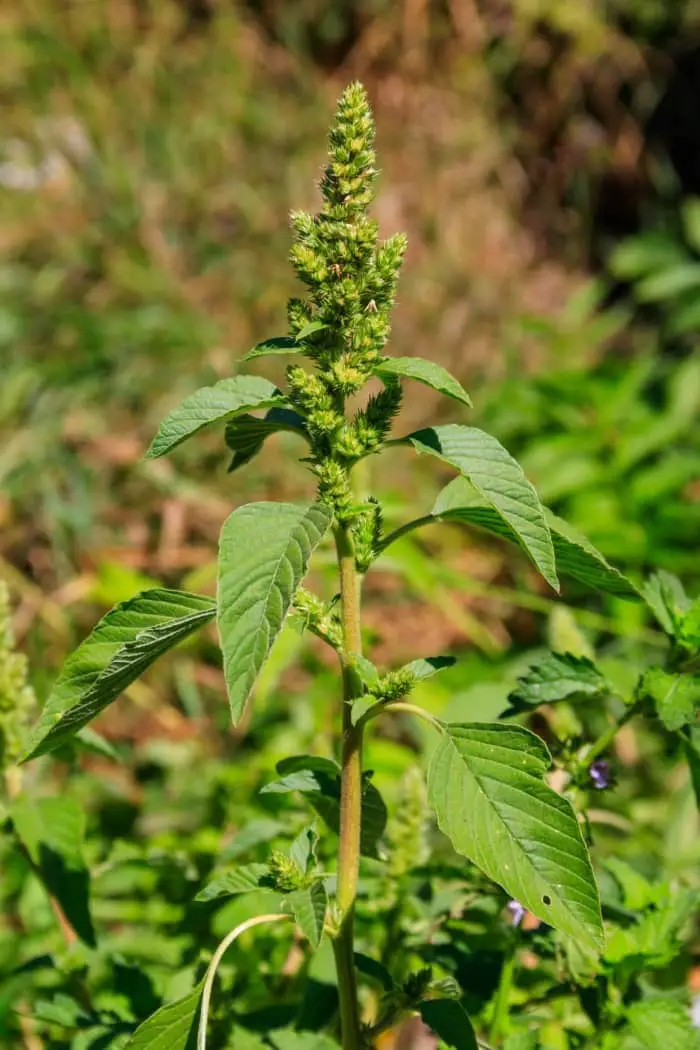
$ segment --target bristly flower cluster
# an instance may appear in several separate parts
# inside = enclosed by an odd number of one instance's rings
[[[301,340],[305,354],[318,368],[312,373],[294,364],[287,371],[291,403],[305,418],[312,445],[311,461],[318,477],[320,497],[332,506],[339,522],[348,521],[355,514],[347,476],[351,464],[380,447],[402,402],[399,380],[385,379],[383,391],[369,398],[366,407],[347,420],[344,409],[344,401],[363,387],[381,360],[390,329],[390,314],[407,241],[401,234],[379,242],[377,223],[367,215],[377,174],[374,147],[374,124],[365,91],[360,84],[351,84],[341,96],[329,138],[329,159],[321,181],[322,207],[316,216],[294,211],[290,220],[296,236],[290,259],[300,279],[309,287],[308,296],[288,303],[288,318],[291,332]],[[313,324],[311,334],[302,334]]]
[[[18,761],[23,748],[27,723],[33,714],[35,703],[34,694],[27,681],[27,667],[25,657],[14,651],[14,640],[12,630],[10,601],[7,585],[0,579],[0,771],[6,770]]]

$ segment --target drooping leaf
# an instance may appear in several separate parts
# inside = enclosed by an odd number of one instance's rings
[[[509,702],[517,709],[585,697],[594,697],[603,695],[610,690],[610,686],[592,661],[585,657],[578,657],[568,653],[558,653],[550,652],[530,667],[525,675],[519,678],[516,689],[509,695]]]
[[[666,634],[674,637],[691,603],[680,580],[672,574],[664,570],[659,570],[647,579],[642,588],[642,594],[647,604]]]
[[[266,439],[273,434],[285,431],[307,436],[303,418],[293,411],[285,408],[272,408],[261,418],[248,414],[236,416],[226,424],[225,439],[228,448],[235,452],[228,472],[232,472],[249,462],[261,449]]]
[[[300,929],[315,949],[319,946],[323,934],[327,903],[327,894],[323,882],[317,881],[308,886],[293,891],[285,895],[283,899],[283,910],[291,913]]]
[[[195,900],[199,902],[207,902],[221,897],[256,891],[262,888],[274,888],[274,884],[267,864],[257,863],[252,863],[230,870],[217,873],[196,896]]]
[[[138,1027],[127,1044],[125,1050],[194,1050],[200,1002],[203,984],[199,984],[187,995],[171,1003],[164,1005]]]
[[[624,906],[634,911],[642,911],[654,902],[654,887],[640,872],[624,861],[616,857],[611,857],[605,860],[605,867],[610,871],[622,891]]]
[[[213,618],[216,610],[215,602],[210,598],[181,591],[156,589],[144,592],[117,606],[102,619],[84,642],[68,658],[49,697],[37,726],[32,735],[23,761],[51,751],[72,736],[112,702],[160,656]]]
[[[315,756],[295,756],[277,763],[277,771],[283,774],[282,778],[265,786],[260,793],[283,793],[299,791],[303,794],[333,832],[338,833],[340,824],[340,767],[333,761]],[[364,856],[376,857],[378,843],[384,832],[387,820],[387,809],[380,793],[365,773],[363,780],[361,844],[361,851]]]
[[[545,744],[536,736],[520,726],[491,723],[448,725],[432,757],[428,773],[429,799],[437,815],[439,827],[450,837],[453,846],[541,920],[595,948],[603,938],[597,889],[588,854],[575,816],[569,802],[548,787],[543,779],[551,760]]]
[[[692,1027],[689,1014],[679,1001],[668,998],[651,998],[632,1003],[627,1012],[627,1019],[632,1031],[648,1050],[695,1050],[700,1044]]]
[[[516,535],[520,544],[543,576],[554,589],[558,589],[554,550],[544,511],[534,488],[524,475],[520,466],[495,438],[476,428],[454,425],[446,425],[414,432],[401,441],[411,443],[419,453],[429,453],[451,465],[467,479],[483,500],[506,524]]]
[[[681,621],[678,636],[679,641],[684,648],[694,653],[700,651],[700,598],[696,598],[686,612]]]
[[[443,367],[432,361],[417,357],[390,357],[385,359],[377,365],[374,371],[381,378],[392,376],[413,379],[427,386],[466,405],[471,407],[472,403],[470,397],[457,380]]]
[[[231,418],[237,413],[283,405],[284,400],[280,391],[265,378],[253,376],[236,376],[218,382],[212,386],[202,388],[188,397],[163,420],[146,454],[147,458],[160,458],[208,425]]]
[[[395,987],[395,983],[389,971],[382,963],[367,955],[359,952],[354,952],[354,958],[355,966],[358,972],[381,985],[385,991],[390,991]]]
[[[224,660],[224,671],[234,725],[240,719],[248,696],[278,634],[293,600],[297,588],[306,572],[311,554],[330,525],[331,513],[323,503],[295,504],[276,502],[248,504],[234,511],[224,523],[220,540],[218,574],[218,622]]]
[[[16,833],[28,854],[36,871],[49,894],[56,899],[73,929],[86,944],[95,947],[95,934],[90,913],[90,878],[83,854],[85,830],[85,811],[74,798],[67,796],[36,798],[20,797],[11,804],[10,811]]]
[[[652,700],[657,714],[667,729],[674,731],[693,723],[700,708],[700,675],[680,674],[668,672],[658,667],[652,667],[645,672],[639,684],[639,692]]]
[[[447,1046],[456,1048],[456,1050],[479,1050],[474,1029],[466,1012],[459,1002],[452,999],[435,999],[422,1002],[419,1008],[423,1021]]]
[[[626,599],[640,601],[640,595],[631,582],[614,567],[609,564],[601,553],[580,533],[549,510],[545,510],[545,515],[550,531],[555,554],[556,567],[559,574],[573,577],[593,589],[603,591]],[[446,486],[439,494],[431,513],[437,519],[456,522],[480,528],[506,539],[525,549],[521,538],[502,516],[489,506],[466,478],[457,478]]]

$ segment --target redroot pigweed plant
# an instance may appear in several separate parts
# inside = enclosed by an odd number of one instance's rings
[[[696,894],[679,909],[675,887],[660,890],[620,862],[616,872],[623,896],[607,939],[590,855],[589,802],[612,784],[611,745],[619,729],[638,713],[660,720],[685,751],[697,788],[700,781],[700,749],[695,724],[699,684],[700,610],[670,575],[653,576],[642,593],[571,527],[546,510],[518,464],[492,435],[460,422],[391,436],[406,380],[426,384],[468,410],[471,401],[457,379],[429,359],[386,356],[391,311],[407,240],[399,233],[382,242],[369,211],[377,175],[372,117],[363,87],[352,83],[340,99],[332,125],[319,214],[292,213],[292,265],[309,292],[288,302],[289,335],[259,343],[243,360],[289,355],[284,389],[256,375],[237,375],[195,392],[163,420],[147,455],[162,457],[209,425],[223,423],[234,470],[250,462],[270,435],[289,430],[304,448],[301,461],[317,482],[317,498],[309,503],[257,502],[235,508],[220,531],[217,598],[160,588],[142,592],[107,614],[64,666],[26,751],[26,760],[62,748],[162,654],[216,617],[232,721],[240,722],[258,677],[288,614],[337,654],[342,687],[338,702],[338,761],[303,754],[284,758],[268,793],[301,793],[320,820],[303,828],[287,849],[272,849],[266,860],[216,870],[197,897],[206,902],[267,887],[276,905],[229,930],[191,993],[160,1008],[118,1042],[135,1050],[251,1046],[363,1049],[381,1045],[384,1033],[417,1014],[445,1045],[467,1050],[480,1046],[539,1047],[538,1011],[511,996],[518,939],[536,927],[536,952],[561,969],[532,998],[572,988],[581,997],[561,1046],[630,1047],[690,1046],[694,1035],[687,1005],[641,979],[678,947],[678,930],[697,903]],[[360,588],[376,559],[404,534],[439,521],[477,527],[517,545],[556,592],[561,575],[626,600],[647,602],[670,641],[665,665],[648,667],[626,696],[607,679],[590,654],[547,652],[521,677],[497,721],[445,723],[410,701],[415,684],[455,663],[449,656],[427,654],[400,668],[378,669],[363,650]],[[337,975],[337,1005],[319,1022],[260,1032],[247,1042],[212,997],[217,969],[227,948],[246,931],[284,923],[314,952],[325,938],[331,944]],[[435,962],[405,973],[397,891],[385,926],[376,926],[376,954],[356,951],[355,936],[361,877],[402,881],[403,902],[424,899],[407,879],[420,870],[436,882],[461,878],[487,912],[502,959],[493,997],[473,1011],[468,984],[469,925],[449,904],[432,912],[431,949]],[[425,823],[422,778],[410,782],[404,805],[405,840],[385,838],[386,807],[363,762],[363,740],[381,721],[399,717],[424,720],[435,740],[427,772],[427,804],[455,853],[432,867],[421,829]],[[386,532],[380,502],[356,485],[356,465],[397,445],[434,458],[457,474],[425,516]],[[575,725],[546,743],[522,724],[542,705],[598,701],[606,707],[608,728],[596,739],[583,739]],[[328,602],[302,585],[315,549],[330,540],[337,554],[338,595]],[[42,878],[34,811],[19,797],[12,810],[14,829]],[[358,410],[347,405],[372,379],[378,388]],[[80,927],[80,906],[72,900],[73,924],[87,941]],[[654,922],[667,924],[652,948]]]

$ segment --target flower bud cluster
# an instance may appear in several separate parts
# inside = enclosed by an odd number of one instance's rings
[[[284,892],[292,892],[305,886],[308,878],[300,870],[294,860],[279,850],[273,850],[268,861],[271,876],[277,890]]]
[[[5,769],[17,762],[23,749],[26,726],[33,713],[36,702],[33,691],[27,682],[27,664],[24,656],[14,651],[14,641],[11,624],[11,610],[8,588],[4,582],[0,580],[0,770]]]
[[[329,158],[320,185],[323,201],[320,213],[292,212],[291,224],[295,237],[290,259],[300,279],[309,288],[306,297],[288,301],[288,319],[291,333],[300,339],[304,354],[316,368],[312,373],[294,363],[288,370],[289,400],[305,419],[312,444],[311,462],[318,476],[320,498],[331,504],[339,522],[349,521],[354,513],[346,475],[357,460],[380,449],[401,402],[401,383],[392,381],[352,418],[345,418],[345,399],[359,392],[374,372],[383,355],[390,328],[390,315],[407,240],[400,234],[379,243],[377,223],[366,214],[373,197],[377,172],[374,148],[374,124],[365,91],[360,84],[350,84],[341,96],[329,138]]]
[[[357,571],[364,574],[368,570],[378,551],[383,531],[383,517],[380,504],[373,496],[363,506],[353,526],[353,539]]]
[[[303,587],[297,589],[294,601],[294,610],[303,620],[304,627],[328,642],[334,648],[339,650],[342,646],[342,629],[339,617],[317,595]]]

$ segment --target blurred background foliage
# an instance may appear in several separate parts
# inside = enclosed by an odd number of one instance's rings
[[[284,331],[285,303],[294,290],[286,216],[291,207],[313,207],[329,113],[340,88],[353,77],[365,81],[375,106],[382,177],[376,210],[383,232],[407,231],[409,249],[395,317],[392,353],[437,358],[463,380],[476,402],[473,416],[518,456],[547,504],[577,525],[636,581],[653,566],[677,572],[693,596],[700,586],[700,7],[696,0],[234,0],[14,0],[0,6],[0,562],[14,599],[14,636],[29,658],[30,680],[41,702],[65,654],[107,607],[154,581],[211,591],[217,531],[233,502],[308,492],[310,480],[281,443],[268,442],[252,471],[229,478],[216,436],[186,446],[164,464],[140,459],[164,411],[197,386],[229,374],[255,341]],[[92,958],[107,1011],[118,1001],[143,1017],[155,995],[177,994],[203,943],[242,916],[241,903],[202,917],[187,902],[221,850],[247,857],[279,831],[277,807],[254,794],[285,753],[326,748],[332,668],[289,629],[262,680],[254,722],[231,733],[213,634],[180,649],[103,717],[98,727],[119,758],[84,750],[27,772],[38,792],[62,790],[71,764],[81,771],[71,787],[86,809],[96,924],[109,933],[109,961]],[[549,634],[597,647],[623,678],[626,660],[650,661],[660,641],[638,608],[576,592],[555,601],[522,562],[491,541],[451,529],[398,543],[367,586],[367,626],[381,663],[450,649],[464,657],[452,676],[425,690],[425,704],[452,717],[493,717],[515,678]],[[648,877],[697,879],[697,819],[672,749],[662,736],[629,731],[617,749],[624,787],[601,820],[601,851],[641,857]],[[7,845],[0,890],[10,917],[0,922],[0,1038],[15,1046],[17,968],[56,945],[39,887]],[[429,508],[435,489],[402,453],[369,468],[392,525]],[[402,777],[422,744],[409,727],[388,728],[369,746],[369,761],[391,806],[408,790]],[[445,408],[424,391],[409,391],[399,429],[433,421]],[[551,1050],[569,1047],[566,999],[544,1003]],[[431,925],[426,901],[405,919],[409,940]],[[275,937],[271,971],[291,964]],[[263,996],[260,975],[246,992],[251,1011]],[[691,948],[678,980],[698,980]],[[146,985],[128,970],[149,956]],[[54,980],[37,965],[39,987]]]

